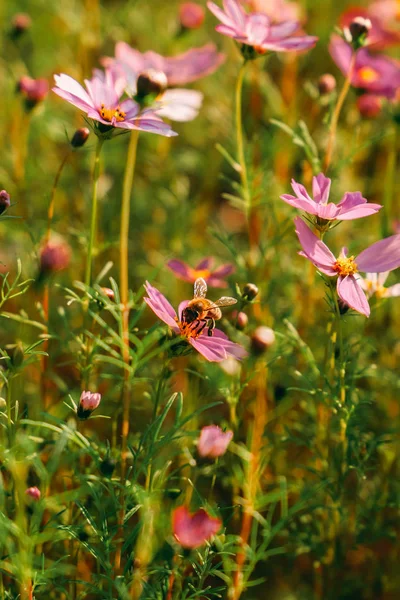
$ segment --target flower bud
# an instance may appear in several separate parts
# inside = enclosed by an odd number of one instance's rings
[[[237,312],[236,321],[236,325],[237,329],[242,330],[244,330],[248,324],[248,318],[247,314],[242,311],[241,310],[238,314]]]
[[[101,401],[101,393],[93,393],[89,391],[83,391],[80,397],[80,401],[77,410],[77,417],[81,420],[85,420],[89,418],[92,413],[99,405]]]
[[[372,26],[370,19],[359,16],[355,17],[348,27],[344,30],[345,36],[348,42],[352,44],[354,49],[357,49],[365,45],[366,39],[370,30]]]
[[[104,295],[108,297],[110,300],[114,300],[115,299],[115,295],[113,290],[110,288],[106,287],[102,287],[101,289]]]
[[[116,466],[116,462],[113,458],[109,457],[106,457],[100,464],[100,470],[103,475],[107,477],[111,477],[112,476]]]
[[[22,76],[17,85],[17,90],[22,94],[25,99],[26,108],[30,110],[33,108],[47,96],[49,89],[49,85],[46,79],[41,78],[36,80],[31,78],[27,76]]]
[[[60,239],[55,239],[57,240],[47,242],[42,248],[40,252],[40,275],[48,275],[61,270],[66,269],[69,265],[71,257],[71,250],[68,244]]]
[[[153,69],[149,69],[139,74],[137,81],[137,96],[140,98],[144,98],[149,95],[158,95],[163,92],[167,88],[168,82],[167,78],[164,72]]]
[[[34,486],[26,489],[25,494],[31,498],[35,501],[39,501],[41,497],[41,493],[38,487]]]
[[[0,215],[4,213],[9,207],[10,205],[10,195],[8,194],[6,190],[1,190],[0,193]]]
[[[184,29],[197,29],[201,27],[204,21],[205,17],[205,12],[202,6],[196,3],[192,2],[185,2],[180,5],[179,12],[180,23]]]
[[[250,301],[254,300],[257,295],[258,295],[259,291],[258,287],[254,284],[250,283],[248,283],[244,286],[243,290],[242,297],[245,300]]]
[[[24,13],[18,13],[12,18],[11,25],[12,29],[11,30],[11,36],[15,39],[19,37],[27,30],[31,27],[31,20],[30,16]]]
[[[0,397],[0,411],[3,412],[4,412],[7,407],[7,401],[2,397]]]
[[[336,88],[336,81],[335,77],[331,74],[328,73],[323,75],[318,79],[318,89],[321,96],[324,96],[332,93]]]
[[[362,94],[357,100],[357,107],[362,117],[372,119],[378,116],[382,109],[382,98],[373,94]]]
[[[78,148],[83,146],[86,142],[90,134],[90,130],[87,128],[79,128],[81,129],[76,130],[70,142],[72,147],[74,148]]]
[[[202,428],[198,442],[198,446],[197,447],[200,457],[217,458],[224,455],[233,436],[233,431],[228,431],[224,432],[219,426],[211,425]]]
[[[275,336],[274,332],[271,328],[263,326],[258,326],[254,332],[251,338],[251,346],[254,354],[261,354],[265,352],[268,348],[274,344],[275,340]]]

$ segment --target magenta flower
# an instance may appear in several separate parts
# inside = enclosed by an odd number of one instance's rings
[[[357,98],[356,104],[361,116],[365,118],[372,119],[376,118],[380,114],[382,110],[382,106],[383,100],[381,96],[374,95],[374,94],[365,93]]]
[[[224,432],[219,426],[213,425],[202,427],[198,442],[198,452],[201,457],[217,458],[224,455],[233,436],[233,431],[228,431]]]
[[[400,85],[400,66],[398,62],[388,57],[381,55],[373,55],[365,48],[360,48],[356,53],[355,62],[351,82],[354,87],[363,89],[373,94],[390,98],[394,98]],[[352,47],[338,35],[332,35],[329,50],[332,58],[336,64],[345,76],[349,75],[353,53]]]
[[[182,261],[175,259],[168,261],[167,265],[174,273],[177,277],[187,282],[194,283],[199,278],[203,278],[210,287],[226,288],[227,284],[223,279],[235,271],[235,267],[231,264],[225,264],[213,270],[214,258],[212,257],[208,257],[203,259],[193,268]]]
[[[367,199],[363,198],[360,192],[346,192],[341,201],[337,204],[328,201],[330,192],[331,180],[321,173],[317,176],[314,176],[312,182],[313,198],[310,197],[304,186],[298,183],[293,178],[291,183],[295,196],[285,194],[279,197],[292,206],[325,220],[350,220],[360,218],[374,214],[380,210],[382,206],[377,204],[367,203]]]
[[[183,323],[180,321],[183,309],[187,306],[188,301],[181,302],[178,309],[179,318],[171,305],[165,297],[155,288],[146,281],[145,288],[148,295],[144,300],[157,316],[172,329],[172,331],[183,338],[210,362],[219,362],[229,357],[240,359],[244,358],[247,354],[244,348],[238,344],[231,342],[223,332],[217,329],[212,330],[213,335],[209,337],[207,326],[199,332],[198,322],[188,323]]]
[[[357,257],[353,256],[347,256],[347,249],[343,248],[340,255],[337,259],[327,246],[311,231],[300,217],[295,217],[296,232],[303,250],[300,254],[306,257],[317,267],[319,271],[331,277],[337,277],[337,292],[339,297],[344,303],[358,312],[368,317],[371,313],[367,298],[360,283],[359,271],[371,273],[380,273],[398,268],[400,264],[400,235],[394,235],[379,241],[360,253]]]
[[[379,298],[398,297],[400,296],[400,284],[396,284],[387,288],[384,285],[388,276],[390,271],[380,273],[366,273],[366,276],[364,278],[360,278],[359,283],[363,290],[365,291],[368,298],[374,295]]]
[[[87,91],[74,79],[64,74],[54,76],[56,85],[52,90],[58,95],[83,111],[91,118],[107,126],[125,129],[133,129],[146,131],[170,137],[176,135],[168,124],[164,123],[152,108],[141,110],[139,104],[130,99],[121,100],[125,86],[124,79],[111,72],[102,73],[101,71],[95,70],[92,80],[85,80]]]
[[[185,506],[180,506],[173,511],[172,520],[172,527],[175,538],[184,548],[193,549],[201,546],[215,535],[222,528],[222,522],[220,519],[211,517],[203,508],[192,514]]]
[[[185,29],[197,29],[201,27],[204,21],[205,17],[205,12],[202,6],[194,2],[185,2],[180,5],[179,10],[179,16],[181,25]]]
[[[299,28],[299,23],[295,21],[288,21],[275,25],[271,24],[271,20],[265,13],[257,12],[246,12],[241,5],[238,0],[223,0],[224,11],[213,2],[206,3],[209,9],[223,24],[216,26],[216,31],[234,39],[240,43],[252,46],[257,53],[262,54],[268,51],[282,52],[307,50],[314,46],[318,38],[313,36],[292,36]]]

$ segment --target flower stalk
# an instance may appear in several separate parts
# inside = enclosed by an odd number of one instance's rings
[[[101,151],[104,141],[101,137],[98,137],[96,149],[93,176],[92,201],[91,214],[90,231],[89,244],[86,267],[85,282],[86,286],[90,286],[92,282],[92,269],[93,255],[96,235],[97,223],[98,197],[98,182],[100,174],[100,157]]]

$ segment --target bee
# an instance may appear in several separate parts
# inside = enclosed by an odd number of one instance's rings
[[[194,284],[194,296],[182,312],[182,323],[188,325],[193,324],[193,329],[197,327],[197,336],[208,324],[208,335],[212,337],[215,326],[215,321],[221,319],[222,315],[221,307],[229,306],[237,303],[236,299],[232,297],[222,297],[214,302],[206,298],[207,290],[207,286],[206,281],[202,278],[198,278]]]

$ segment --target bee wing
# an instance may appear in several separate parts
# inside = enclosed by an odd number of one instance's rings
[[[232,297],[224,297],[226,296],[222,297],[214,303],[217,307],[223,307],[232,305],[237,303],[237,299],[236,299]]]
[[[194,284],[194,298],[205,298],[206,296],[207,290],[207,286],[206,281],[202,278],[197,278]]]

